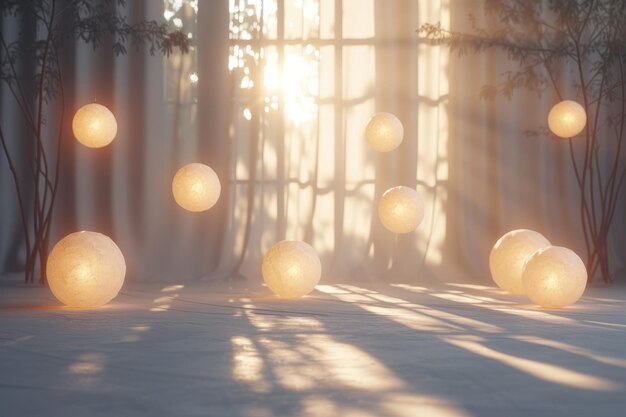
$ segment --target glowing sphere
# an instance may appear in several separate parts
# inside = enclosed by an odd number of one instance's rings
[[[423,219],[424,215],[424,203],[418,192],[414,189],[403,186],[398,186],[388,189],[382,196],[378,205],[378,215],[384,227],[390,231],[399,234],[412,232],[419,226]]]
[[[70,307],[84,308],[97,307],[105,304],[117,296],[123,284],[126,271],[126,265],[123,255],[115,243],[108,237],[99,233],[86,231],[69,234],[56,244],[49,255],[46,268],[49,287],[56,298],[64,304]]]
[[[221,192],[221,185],[218,177],[214,170],[206,165],[198,163],[191,163],[180,168],[175,175],[172,184],[172,190],[175,201],[183,208],[192,212],[199,212],[207,210],[214,206],[218,200]]]
[[[581,133],[585,127],[587,120],[587,116],[584,108],[577,102],[570,100],[564,100],[553,106],[548,115],[548,125],[551,132],[555,135],[562,138],[569,138],[574,137]]]
[[[492,277],[495,283],[502,289],[512,294],[524,294],[524,287],[522,281],[522,274],[525,262],[534,253],[539,249],[550,246],[550,242],[545,237],[539,233],[531,230],[519,229],[507,233],[498,240],[491,251],[489,259],[489,265]]]
[[[314,248],[302,241],[285,241],[279,242],[272,246],[265,256],[262,265],[262,275],[267,286],[280,298],[298,298],[310,293],[319,282],[321,275],[321,262]]]
[[[536,251],[527,262],[522,277],[524,288],[527,295],[534,303],[546,308],[563,308],[576,302],[584,292],[587,280],[587,272],[584,263],[576,253],[564,247],[552,246]]]
[[[82,144],[91,148],[100,148],[106,146],[113,141],[117,133],[117,124],[114,114],[106,107],[96,103],[91,103],[82,107],[75,113],[72,124],[72,129],[77,140]]]
[[[389,152],[397,148],[401,143],[403,139],[404,131],[401,121],[394,115],[390,113],[378,113],[371,117],[367,124],[365,132],[366,140],[373,149],[379,152]]]

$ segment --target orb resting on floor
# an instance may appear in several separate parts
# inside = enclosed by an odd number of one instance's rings
[[[264,257],[262,265],[262,274],[266,284],[274,294],[281,298],[298,298],[310,293],[320,281],[321,275],[321,262],[314,248],[305,242],[284,240],[273,245]]]
[[[587,272],[584,263],[576,253],[567,248],[554,246],[537,250],[528,261],[524,269],[522,278],[525,291],[528,297],[535,303],[546,308],[563,308],[576,302],[584,293],[587,281]]]
[[[517,229],[509,232],[502,236],[492,248],[489,259],[489,266],[493,280],[500,288],[512,294],[524,294],[524,286],[522,282],[522,274],[525,262],[534,253],[539,249],[550,246],[550,242],[541,234],[535,231],[524,229]]]
[[[108,237],[100,233],[88,231],[81,231],[69,235],[57,242],[49,255],[46,268],[48,284],[54,296],[66,306],[78,308],[90,308],[102,306],[117,296],[124,282],[126,270],[125,260],[123,254],[114,242]]]

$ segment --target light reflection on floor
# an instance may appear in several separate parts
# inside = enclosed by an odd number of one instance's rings
[[[249,385],[254,392],[268,392],[275,388],[263,375],[263,369],[268,369],[276,383],[281,389],[303,393],[315,392],[321,389],[339,392],[366,393],[372,397],[380,410],[384,410],[386,416],[409,417],[428,410],[434,415],[450,417],[468,415],[444,399],[436,396],[416,395],[411,393],[409,387],[381,362],[355,345],[339,341],[329,333],[322,321],[311,317],[276,316],[256,313],[254,304],[246,303],[245,316],[260,333],[256,340],[239,337],[233,338],[233,376],[236,380]],[[331,397],[312,395],[303,400],[303,415],[345,415],[357,417],[380,416],[380,411],[373,413],[357,406],[347,406],[334,402]],[[250,416],[262,415],[251,411]],[[287,338],[284,332],[290,332]]]
[[[522,300],[488,288],[443,285],[438,288],[405,285],[343,284],[317,286],[317,291],[300,300],[277,300],[263,288],[243,294],[197,283],[174,287],[137,286],[126,290],[108,309],[83,311],[3,309],[0,321],[0,408],[10,406],[11,415],[102,415],[97,398],[106,398],[108,414],[124,415],[126,409],[142,410],[137,415],[178,415],[183,410],[211,415],[252,417],[337,415],[357,417],[472,416],[500,416],[547,415],[588,416],[592,410],[597,416],[617,416],[626,404],[626,353],[623,348],[626,338],[621,327],[626,325],[619,299],[626,299],[626,293],[585,298],[573,309],[549,312],[527,307]],[[0,294],[0,306],[15,299],[11,292]],[[44,288],[41,304],[49,302]],[[599,305],[598,298],[615,300]],[[36,390],[38,402],[30,400]]]
[[[546,381],[586,390],[613,391],[624,391],[624,386],[604,378],[588,375],[550,364],[524,358],[498,351],[483,345],[484,339],[477,337],[438,336],[441,340],[473,353],[496,361]],[[425,309],[424,307],[399,298],[381,294],[371,290],[348,285],[326,286],[318,286],[318,290],[330,294],[338,299],[352,303],[367,311],[388,317],[392,320],[413,329],[432,332],[457,332],[459,328],[452,325],[437,328],[417,319],[417,311]],[[522,316],[530,319],[562,324],[576,324],[575,320],[534,310],[487,305],[481,300],[476,301],[476,297],[459,295],[457,291],[443,290],[430,290],[420,287],[400,284],[392,286],[420,294],[428,294],[433,297],[457,303],[475,305],[498,312]],[[559,349],[574,354],[587,357],[599,362],[622,367],[626,364],[624,359],[598,354],[588,350],[554,340],[532,336],[521,336],[511,335],[511,339]],[[503,332],[503,329],[443,312],[443,317],[459,322],[482,332]],[[364,294],[371,299],[398,306],[395,308],[372,306],[364,296],[356,300],[353,293]],[[432,306],[427,308],[428,314],[441,317],[442,313]],[[501,304],[512,302],[492,300]]]
[[[479,307],[488,309],[506,314],[515,315],[534,320],[552,323],[563,324],[577,324],[574,320],[568,318],[555,315],[545,312],[536,310],[534,306],[527,306],[531,308],[516,308],[507,306],[507,304],[515,304],[509,300],[503,301],[492,299],[491,304],[487,303],[485,297],[479,297],[467,295],[454,294],[444,290],[438,291],[431,291],[427,294],[437,298],[456,303],[477,305]],[[422,289],[416,291],[411,285],[399,284],[393,286],[413,292],[419,293],[423,293]]]
[[[619,391],[623,389],[621,385],[605,379],[572,371],[565,368],[504,353],[487,347],[478,341],[466,340],[459,338],[447,337],[442,339],[449,343],[473,353],[499,362],[533,376],[539,379],[554,383],[573,387],[584,390],[615,391]]]

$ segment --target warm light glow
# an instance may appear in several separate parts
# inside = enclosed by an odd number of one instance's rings
[[[414,231],[420,224],[424,216],[424,203],[418,192],[411,188],[403,186],[398,186],[389,189],[383,194],[379,202],[378,209],[379,217],[384,227],[395,233],[408,233]]]
[[[267,286],[278,296],[282,298],[298,298],[311,292],[320,281],[321,273],[321,263],[317,254],[313,247],[302,241],[282,241],[272,246],[265,256],[262,266],[262,275]]]
[[[319,0],[287,1],[277,14],[277,1],[233,0],[230,4],[229,62],[235,95],[229,147],[233,150],[231,181],[243,186],[237,187],[232,214],[233,232],[230,247],[240,253],[248,245],[267,248],[274,243],[274,227],[255,221],[250,228],[245,227],[248,210],[246,190],[249,184],[259,192],[251,210],[254,219],[265,219],[285,230],[284,237],[297,238],[305,222],[315,231],[315,248],[320,254],[341,251],[341,268],[353,269],[374,255],[375,245],[371,245],[372,234],[381,232],[362,225],[380,222],[372,206],[387,188],[378,189],[380,174],[377,160],[391,162],[399,150],[419,150],[400,174],[419,180],[415,183],[396,182],[387,185],[415,185],[425,203],[425,215],[418,229],[410,234],[411,244],[421,255],[410,263],[422,262],[426,268],[443,268],[444,249],[448,226],[449,128],[449,54],[445,45],[421,44],[411,46],[411,55],[418,57],[414,72],[419,75],[412,83],[410,105],[403,111],[394,104],[382,107],[376,89],[394,89],[394,82],[377,67],[380,49],[376,39],[375,21],[377,6],[375,0],[348,0],[341,2],[343,12],[341,33],[336,33],[335,8]],[[365,138],[365,129],[369,119],[379,111],[395,113],[403,122],[406,139],[393,153],[376,155]],[[450,9],[438,1],[415,4],[416,27],[426,22],[441,21],[443,26],[449,27]],[[248,155],[256,152],[248,134],[255,127],[247,121],[262,120],[263,139],[258,152],[259,175],[251,171]],[[242,271],[255,270],[256,256],[244,256],[241,266]],[[317,16],[311,16],[300,9],[308,2],[319,4]],[[326,192],[336,189],[338,177],[346,193]],[[267,183],[284,184],[261,194]],[[323,41],[336,38],[339,44]],[[349,241],[350,251],[341,248]]]
[[[537,336],[513,336],[513,339],[525,342],[561,350],[566,353],[585,357],[595,361],[617,367],[626,368],[626,359],[624,359],[617,357],[600,354],[591,350],[576,346],[563,342],[544,338]]]
[[[84,308],[97,307],[105,304],[117,296],[124,282],[126,267],[123,255],[114,242],[108,237],[99,233],[86,231],[69,234],[56,244],[50,254],[47,263],[47,277],[49,286],[54,296],[61,302],[70,307]]]
[[[267,52],[267,60],[264,69],[264,80],[263,84],[268,96],[266,100],[265,111],[269,112],[271,107],[275,111],[278,107],[278,97],[281,96],[284,101],[284,108],[285,116],[297,124],[311,120],[317,115],[317,104],[315,98],[319,92],[318,69],[319,51],[309,44],[299,53],[287,53],[285,57],[284,68],[282,72],[278,64],[279,58],[278,52],[269,48]]]
[[[550,242],[545,237],[539,233],[531,230],[519,229],[507,233],[498,240],[491,251],[489,259],[489,265],[492,277],[495,283],[502,289],[512,294],[524,294],[524,287],[522,283],[522,274],[525,261],[537,250],[549,246]]]
[[[524,269],[522,277],[525,292],[534,303],[547,308],[563,308],[576,302],[582,295],[585,289],[587,280],[587,273],[584,263],[574,251],[563,247],[554,246],[538,250],[528,261]]]
[[[114,114],[106,107],[96,103],[91,103],[80,108],[76,113],[73,119],[72,128],[75,136],[78,141],[85,146],[92,148],[100,148],[106,146],[113,141],[117,133],[117,124]]]
[[[492,359],[510,367],[535,377],[541,380],[565,386],[574,387],[579,389],[603,391],[616,391],[621,390],[621,386],[613,381],[587,374],[578,372],[559,366],[539,361],[516,356],[492,349],[477,341],[473,340],[469,337],[466,339],[449,337],[444,339],[446,342],[480,356]]]
[[[231,340],[233,356],[232,359],[232,376],[239,382],[248,384],[251,389],[256,392],[268,392],[270,388],[269,382],[265,381],[263,375],[264,361],[262,356],[256,347],[254,341],[244,336],[232,336]]]
[[[183,208],[192,212],[199,212],[207,210],[214,206],[218,200],[221,192],[221,185],[218,177],[214,170],[206,165],[198,163],[191,163],[180,168],[175,175],[172,184],[172,189],[173,195],[177,203]]]
[[[389,152],[397,148],[401,143],[403,139],[404,131],[401,121],[394,115],[390,113],[378,113],[373,116],[369,120],[365,130],[365,136],[367,141],[372,148],[379,152]]]
[[[548,120],[549,129],[552,133],[561,138],[569,138],[574,137],[581,133],[585,127],[587,120],[587,116],[584,108],[577,102],[570,100],[564,100],[553,106],[549,113]]]
[[[359,307],[371,313],[383,316],[414,330],[436,332],[448,332],[452,330],[462,330],[457,324],[472,327],[485,332],[498,332],[502,330],[495,326],[465,317],[437,310],[424,305],[420,305],[406,300],[362,289],[358,287],[347,285],[335,286],[321,285],[316,288],[322,292]]]
[[[262,91],[265,114],[279,110],[283,112],[285,117],[297,126],[313,120],[317,117],[318,111],[320,48],[314,44],[290,45],[283,49],[261,43],[253,42],[247,45],[235,44],[230,47],[229,69],[238,75],[237,84],[241,90],[249,90],[256,86],[252,74],[255,68],[262,67]],[[269,40],[276,31],[278,24],[278,6],[276,2],[257,0],[232,0],[230,4],[230,38],[248,42],[256,37],[260,26]],[[300,8],[299,23],[310,28],[318,28],[320,24],[319,1],[294,1],[287,11],[293,7]],[[291,31],[296,29],[291,21],[286,27],[286,38],[292,37]]]

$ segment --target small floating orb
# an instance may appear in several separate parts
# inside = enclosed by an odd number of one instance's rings
[[[397,148],[401,143],[403,139],[404,131],[402,123],[394,114],[384,113],[378,113],[371,117],[366,127],[365,132],[366,140],[373,149],[379,152],[389,152]]]
[[[576,253],[567,248],[555,246],[540,249],[533,254],[526,264],[522,277],[524,288],[527,295],[533,302],[545,308],[563,308],[575,303],[583,294],[587,284],[587,271],[584,263]]]
[[[417,229],[424,217],[424,203],[419,193],[414,189],[404,186],[398,186],[389,189],[383,194],[379,202],[378,209],[378,214],[382,224],[385,228],[394,233],[402,234],[411,232]]]
[[[215,205],[219,198],[221,191],[221,185],[218,177],[214,170],[206,165],[198,163],[191,163],[179,169],[175,175],[172,182],[172,191],[174,198],[178,205],[187,210],[193,212],[200,212],[208,210]]]
[[[575,101],[569,100],[564,100],[553,106],[548,115],[548,125],[551,132],[555,135],[561,138],[571,138],[577,136],[584,130],[587,120],[587,116],[584,107]]]
[[[126,270],[125,260],[122,253],[115,243],[107,236],[96,232],[82,231],[68,235],[55,244],[48,258],[46,268],[48,284],[54,296],[66,306],[78,308],[92,308],[102,306],[117,296],[124,282]]]
[[[493,280],[500,288],[512,294],[524,294],[524,287],[522,281],[522,274],[525,262],[537,250],[551,245],[545,237],[539,233],[531,230],[523,229],[518,229],[507,233],[500,238],[492,248],[489,259],[489,266]]]
[[[106,107],[96,103],[91,103],[80,108],[75,114],[72,123],[72,129],[77,140],[82,144],[90,148],[100,148],[109,145],[114,139],[117,133],[117,124],[114,114]]]
[[[314,248],[305,242],[283,240],[272,246],[263,259],[262,268],[262,274],[266,284],[274,294],[281,298],[298,298],[310,293],[320,281],[321,275],[321,262]]]

